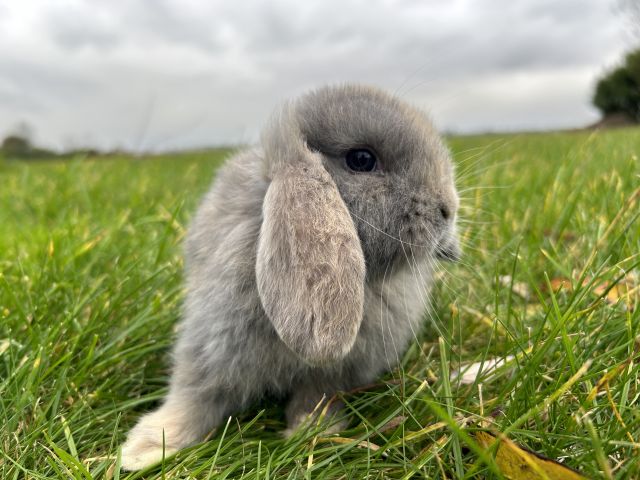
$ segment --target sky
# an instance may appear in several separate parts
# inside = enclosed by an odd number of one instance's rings
[[[57,149],[95,147],[103,149],[124,148],[136,151],[157,151],[255,142],[271,111],[285,99],[326,83],[356,82],[380,86],[428,112],[438,127],[449,132],[513,131],[580,127],[598,120],[598,113],[589,103],[597,77],[616,64],[637,40],[620,0],[330,0],[319,1],[191,0],[0,0],[0,137],[14,132],[19,124],[28,124],[36,144]]]

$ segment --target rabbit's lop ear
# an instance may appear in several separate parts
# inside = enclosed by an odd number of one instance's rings
[[[264,308],[282,341],[308,364],[321,365],[339,360],[349,352],[355,341],[363,315],[365,264],[361,246],[354,224],[333,180],[322,165],[320,154],[309,151],[290,115],[283,114],[273,122],[264,138],[266,174],[272,179],[263,203],[263,219],[258,246],[256,270],[259,294]]]

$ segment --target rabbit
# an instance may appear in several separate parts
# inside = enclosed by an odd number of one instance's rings
[[[123,469],[142,469],[187,446],[197,443],[230,415],[244,409],[267,394],[289,399],[285,411],[289,432],[295,431],[316,407],[339,392],[366,385],[394,367],[418,331],[424,317],[430,285],[437,259],[456,260],[460,254],[456,230],[457,195],[449,152],[425,114],[384,91],[368,86],[346,84],[319,88],[281,106],[262,132],[259,147],[245,150],[230,158],[221,168],[192,220],[185,243],[186,295],[183,318],[173,353],[173,366],[168,395],[158,410],[143,416],[129,434],[121,452]],[[339,403],[331,402],[331,411],[339,411]]]

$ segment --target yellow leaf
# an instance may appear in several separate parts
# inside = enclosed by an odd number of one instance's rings
[[[380,449],[380,446],[368,441],[359,441],[356,439],[345,437],[321,437],[316,441],[321,442],[330,442],[342,444],[354,444],[358,447],[376,451]]]
[[[594,293],[599,296],[604,295],[604,299],[611,304],[615,304],[622,300],[627,307],[627,308],[632,309],[634,304],[634,295],[637,296],[639,287],[634,285],[630,280],[625,278],[618,283],[612,286],[610,284],[606,283],[599,285],[594,289]]]
[[[630,274],[613,284],[608,281],[598,283],[593,287],[592,292],[594,295],[603,297],[606,302],[610,304],[615,304],[622,300],[628,309],[633,309],[635,300],[638,296],[640,288],[635,277]],[[564,278],[554,278],[550,280],[551,289],[555,292],[560,290],[573,291],[573,286],[571,280]],[[587,277],[582,281],[582,286],[588,286],[593,277]],[[540,290],[545,291],[548,289],[546,284],[542,284]]]
[[[551,289],[555,292],[561,289],[570,291],[572,289],[572,285],[570,280],[565,278],[554,278],[550,280]],[[548,285],[544,284],[540,286],[542,290],[545,291],[547,290],[547,286]]]
[[[592,389],[588,395],[586,401],[588,402],[592,402],[603,388],[605,386],[612,380],[616,378],[620,373],[626,369],[631,361],[631,357],[628,360],[609,371],[602,377]]]
[[[553,460],[546,458],[522,448],[502,435],[495,456],[496,464],[503,475],[510,480],[586,480],[585,476]],[[495,436],[487,432],[480,431],[475,434],[476,439],[481,446],[488,448],[498,440]]]

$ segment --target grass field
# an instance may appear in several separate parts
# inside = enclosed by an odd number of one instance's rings
[[[590,133],[570,133],[452,138],[450,142],[457,164],[462,202],[460,228],[466,254],[459,265],[447,265],[435,288],[433,309],[421,337],[408,350],[400,367],[369,388],[343,394],[351,416],[350,428],[338,437],[324,437],[312,428],[284,441],[279,433],[284,427],[282,408],[267,401],[219,428],[206,443],[183,451],[152,470],[130,474],[114,468],[120,443],[141,413],[153,408],[167,390],[168,353],[183,297],[181,243],[188,220],[227,152],[184,154],[146,159],[121,158],[29,164],[0,160],[0,479],[45,478],[316,478],[501,478],[500,468],[493,460],[494,449],[482,449],[475,432],[482,429],[501,433],[522,446],[579,470],[589,478],[640,479],[640,301],[638,296],[640,252],[640,129]],[[463,363],[513,355],[511,363],[464,384],[449,375]]]

